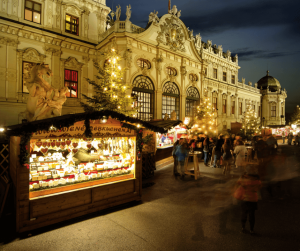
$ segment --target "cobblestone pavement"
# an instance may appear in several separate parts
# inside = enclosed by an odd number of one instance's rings
[[[300,213],[300,185],[299,170],[300,148],[286,145],[279,147],[278,154],[272,157],[278,171],[271,188],[272,197],[266,183],[262,190],[257,212],[255,230],[257,234],[253,236],[248,233],[244,234],[240,233],[240,207],[232,199],[230,192],[238,176],[233,173],[224,177],[221,173],[221,169],[210,168],[200,164],[201,177],[197,180],[189,176],[182,180],[172,176],[172,165],[167,166],[156,172],[154,177],[143,182],[145,183],[154,184],[143,189],[143,201],[139,203],[133,203],[52,226],[21,235],[16,235],[8,231],[13,224],[9,217],[1,221],[0,250],[37,250],[41,251],[54,250],[157,250],[165,251],[170,250],[213,250],[240,250],[244,251],[269,250],[300,250]]]

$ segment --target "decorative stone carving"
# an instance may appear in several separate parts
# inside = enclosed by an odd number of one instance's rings
[[[245,78],[242,78],[242,84],[245,84]]]
[[[129,5],[130,6],[127,6],[126,15],[127,19],[126,17],[126,21],[129,21],[131,17],[131,5]]]
[[[187,29],[188,29],[189,36],[192,40],[193,38],[193,30],[189,30],[189,26]]]
[[[46,56],[40,53],[35,49],[31,48],[28,48],[24,50],[17,50],[20,54],[21,52],[22,58],[23,60],[28,61],[39,62],[43,62],[43,61],[46,57]]]
[[[20,42],[16,39],[12,39],[4,37],[0,37],[0,44],[2,44],[10,46],[17,46]]]
[[[44,49],[46,53],[47,54],[51,55],[58,56],[60,57],[62,53],[62,51],[58,49],[46,46]]]
[[[208,40],[207,43],[208,48],[211,48],[212,46],[212,41],[210,40]]]
[[[119,5],[117,6],[116,7],[116,13],[115,11],[116,17],[116,21],[120,21],[121,11],[121,6]]]
[[[130,68],[131,67],[132,59],[132,50],[128,48],[128,49],[125,50],[123,57],[126,63],[126,67]]]
[[[87,64],[90,60],[91,59],[87,56],[82,56],[82,59],[85,64]]]
[[[153,12],[151,12],[149,16],[149,23],[153,22],[154,23],[158,23],[159,21],[159,19],[157,15],[158,15],[158,11],[153,10],[155,11]]]
[[[171,50],[176,51],[178,50],[184,52],[186,51],[185,48],[184,44],[185,40],[183,31],[181,26],[177,17],[173,15],[171,18],[167,18],[164,24],[160,25],[161,30],[158,34],[157,39],[158,44],[163,44],[169,46]]]
[[[187,73],[186,66],[182,66],[181,65],[180,70],[181,75],[186,76]]]
[[[161,74],[162,68],[162,63],[164,60],[162,54],[160,54],[160,55],[153,59],[152,61],[155,62],[156,66],[156,70],[157,70],[159,74]]]
[[[196,47],[199,47],[200,49],[201,45],[201,38],[200,33],[196,35],[195,42]]]
[[[169,120],[170,119],[168,114],[166,113],[164,117],[164,120]]]
[[[228,49],[226,53],[227,58],[229,58],[231,55],[231,53]]]
[[[168,13],[177,17],[180,18],[181,14],[181,9],[179,12],[176,5],[175,4],[171,10],[170,9]]]
[[[47,81],[43,79],[43,75],[47,75],[49,77],[53,75],[52,71],[50,70],[48,65],[37,63],[39,64],[34,65],[28,75],[24,76],[25,84],[29,92],[29,96],[27,101],[26,112],[26,116],[28,121],[32,121],[49,118],[61,115],[62,106],[66,100],[66,94],[69,88],[65,87],[59,91],[51,86]]]
[[[65,61],[64,63],[65,67],[70,68],[77,69],[81,69],[81,68],[83,65],[83,63],[78,62],[76,58],[73,57],[69,57],[67,60],[63,59],[60,60]]]
[[[248,84],[250,86],[252,86],[252,82],[249,81]]]
[[[176,120],[177,119],[177,115],[175,110],[174,109],[172,113],[171,111],[171,120]]]

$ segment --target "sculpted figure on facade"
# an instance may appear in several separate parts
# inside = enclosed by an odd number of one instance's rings
[[[208,40],[207,43],[208,48],[212,47],[212,41],[210,40]]]
[[[242,84],[245,84],[245,78],[242,78]]]
[[[171,50],[176,51],[178,50],[184,52],[186,51],[185,48],[184,44],[185,40],[183,31],[178,21],[178,18],[174,16],[170,17],[172,18],[167,18],[164,23],[160,26],[161,30],[162,31],[158,32],[157,41],[159,43],[169,46]]]
[[[155,58],[152,60],[154,61],[156,65],[156,69],[158,72],[160,74],[162,70],[162,62],[164,61],[163,58],[162,54],[159,55]]]
[[[176,120],[177,119],[177,115],[175,110],[174,109],[172,113],[171,111],[171,120]]]
[[[200,33],[196,35],[195,39],[195,43],[196,47],[201,47],[201,38]]]
[[[155,11],[153,12],[151,12],[149,16],[149,23],[154,22],[154,23],[158,23],[159,21],[158,15],[158,11],[153,10]]]
[[[231,53],[228,49],[226,53],[227,58],[229,58],[231,55]]]
[[[126,21],[129,21],[131,17],[131,5],[129,5],[130,6],[127,6],[126,15],[127,19],[126,17]]]
[[[116,15],[116,21],[120,21],[121,11],[121,6],[119,5],[117,6],[116,7],[116,13],[115,11]]]
[[[63,103],[66,101],[66,93],[68,90],[67,86],[63,88],[59,91],[51,86],[47,81],[43,79],[43,75],[47,75],[49,77],[53,75],[52,71],[50,70],[48,65],[43,63],[34,65],[28,75],[24,76],[25,84],[29,92],[29,95],[26,108],[26,117],[28,121],[32,121],[49,118],[56,116],[60,116]]]
[[[124,53],[123,57],[126,63],[126,67],[130,68],[131,67],[132,59],[132,50],[130,49],[126,49]]]

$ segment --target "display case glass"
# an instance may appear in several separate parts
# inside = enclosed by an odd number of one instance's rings
[[[30,198],[38,197],[43,195],[52,194],[64,191],[108,183],[118,181],[126,180],[135,177],[136,143],[136,137],[131,136],[127,137],[106,137],[89,139],[77,138],[71,138],[31,139],[30,144],[30,170],[29,181]]]

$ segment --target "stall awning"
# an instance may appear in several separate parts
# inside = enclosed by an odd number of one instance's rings
[[[182,121],[180,120],[156,120],[148,122],[150,124],[157,127],[164,128],[166,130],[168,130],[182,123]]]
[[[155,132],[165,133],[172,127],[178,125],[183,121],[178,120],[174,121],[170,120],[164,121],[165,120],[159,121],[148,122],[135,118],[133,118],[117,112],[106,110],[101,111],[97,111],[89,113],[83,113],[69,114],[52,118],[41,120],[10,126],[5,127],[7,136],[13,136],[20,135],[24,132],[29,133],[33,133],[42,130],[48,131],[51,126],[60,129],[64,127],[68,127],[79,121],[92,120],[102,119],[103,116],[118,120],[122,123],[132,125],[135,129],[138,124],[143,128],[145,128]]]

